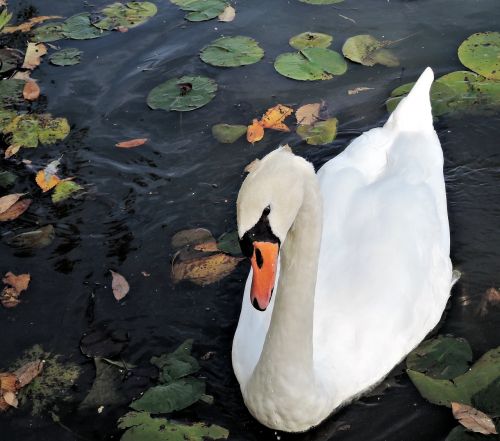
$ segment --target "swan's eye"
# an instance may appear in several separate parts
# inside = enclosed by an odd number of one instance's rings
[[[270,206],[268,205],[263,211],[263,215],[267,216],[267,214],[268,216],[271,210]]]

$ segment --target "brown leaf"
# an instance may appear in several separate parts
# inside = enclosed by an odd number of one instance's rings
[[[224,10],[218,17],[218,20],[222,22],[230,22],[234,20],[236,12],[233,6],[228,5]]]
[[[319,118],[319,114],[321,107],[321,103],[314,103],[308,104],[302,106],[297,110],[295,114],[297,122],[297,124],[302,125],[311,125],[315,123]]]
[[[215,239],[210,231],[206,229],[202,228],[197,228],[191,229],[182,230],[178,232],[173,236],[171,240],[171,244],[174,249],[178,249],[188,245],[194,246],[202,243],[211,242],[215,242]]]
[[[5,159],[7,159],[14,155],[20,150],[21,146],[21,144],[12,144],[6,149],[4,155]]]
[[[10,287],[4,287],[0,295],[0,302],[4,308],[11,308],[15,307],[20,303],[19,296],[20,295],[14,288]]]
[[[236,257],[221,253],[183,261],[174,261],[172,268],[172,278],[175,284],[183,280],[188,280],[198,285],[203,286],[213,283],[227,276],[234,270],[236,266],[243,258]]]
[[[1,197],[0,200],[0,213],[4,213],[6,211],[14,204],[25,194],[23,193],[13,193],[15,194],[11,194]]]
[[[6,403],[10,406],[17,408],[18,404],[18,400],[15,393],[13,392],[4,392],[3,394],[3,398]]]
[[[21,274],[17,276],[11,272],[7,272],[2,280],[4,284],[8,285],[15,289],[19,294],[28,288],[30,280],[30,273],[25,274]]]
[[[468,405],[455,402],[451,402],[451,404],[453,415],[458,421],[461,424],[466,428],[474,432],[486,435],[493,434],[497,434],[496,428],[491,418],[486,414]]]
[[[47,47],[42,43],[33,43],[29,42],[28,45],[24,61],[22,68],[33,70],[35,68],[39,65],[41,61],[41,57],[47,53]]]
[[[120,274],[111,270],[110,271],[113,277],[112,282],[112,288],[115,299],[119,301],[125,297],[128,293],[130,288],[128,283],[126,279]]]
[[[134,139],[120,142],[114,145],[117,147],[124,148],[132,148],[140,146],[146,143],[149,140],[146,138],[141,138],[139,139]]]
[[[493,287],[487,290],[484,294],[478,307],[475,313],[482,317],[486,315],[489,311],[489,307],[492,306],[500,305],[500,291]]]
[[[260,121],[256,120],[258,119],[253,119],[253,120],[252,124],[247,127],[247,141],[252,143],[252,144],[261,140],[264,136],[264,128]]]
[[[18,388],[18,381],[17,377],[14,373],[8,372],[6,373],[0,373],[0,390],[5,391],[15,392]]]
[[[0,222],[8,221],[13,220],[20,216],[20,215],[26,211],[32,202],[32,199],[24,199],[19,201],[14,204],[6,211],[0,214]]]
[[[36,82],[32,80],[26,82],[24,87],[23,90],[23,96],[26,100],[30,101],[34,101],[37,100],[40,94],[40,88]]]
[[[41,360],[34,360],[36,361],[29,362],[24,365],[15,371],[14,374],[16,375],[18,383],[17,387],[22,388],[28,384],[42,372],[45,363]]]
[[[206,252],[210,252],[219,251],[217,246],[217,242],[214,240],[198,244],[194,246],[194,249],[200,251]]]
[[[22,32],[26,32],[30,31],[35,24],[41,23],[47,20],[54,19],[58,19],[63,17],[59,16],[40,16],[38,17],[34,17],[29,20],[28,21],[16,26],[12,26],[6,27],[1,31],[4,33],[13,33],[18,31]]]

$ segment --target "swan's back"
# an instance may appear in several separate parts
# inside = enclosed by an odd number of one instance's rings
[[[318,373],[330,387],[337,390],[337,404],[347,401],[377,383],[410,351],[414,348],[439,321],[449,296],[452,269],[449,257],[449,233],[443,172],[443,157],[439,140],[433,128],[429,92],[434,76],[428,67],[410,93],[400,104],[383,127],[368,131],[351,143],[344,152],[324,165],[318,173],[324,203],[323,232],[315,300],[314,335],[315,365]]]

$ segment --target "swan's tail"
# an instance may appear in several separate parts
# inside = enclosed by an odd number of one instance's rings
[[[434,77],[432,69],[428,66],[421,75],[409,93],[398,105],[390,117],[386,124],[386,128],[396,129],[399,131],[420,131],[426,129],[433,129],[432,120],[432,115],[430,99],[430,90]]]

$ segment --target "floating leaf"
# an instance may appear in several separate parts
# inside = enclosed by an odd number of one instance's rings
[[[302,125],[297,127],[297,134],[310,145],[323,145],[331,143],[336,137],[338,121],[337,118],[330,118],[326,120],[318,122],[312,125]]]
[[[474,432],[484,434],[484,435],[497,434],[494,422],[492,421],[491,417],[480,411],[468,405],[452,402],[451,405],[453,415],[462,426]]]
[[[304,105],[297,109],[295,113],[297,124],[308,125],[314,124],[319,119],[319,115],[321,107],[321,103],[313,103]]]
[[[9,209],[2,213],[0,213],[0,222],[9,221],[16,219],[28,209],[32,202],[32,199],[24,199],[19,201],[12,205]]]
[[[130,287],[126,279],[120,274],[111,270],[109,271],[112,275],[112,288],[115,299],[119,301],[125,297],[128,294]]]
[[[269,109],[268,109],[261,119],[260,123],[261,123],[264,128],[277,130],[282,131],[289,131],[289,128],[282,122],[293,113],[293,109],[281,104],[279,104]]]
[[[312,4],[317,5],[323,5],[334,4],[339,3],[345,1],[343,0],[298,0],[304,3]]]
[[[218,141],[222,143],[229,144],[234,142],[246,133],[247,127],[243,125],[217,124],[212,127],[212,134]]]
[[[192,229],[182,230],[178,232],[172,237],[171,241],[171,245],[174,249],[178,249],[184,247],[188,245],[192,245],[192,246],[208,242],[216,242],[213,236],[209,230],[202,228],[196,228]]]
[[[127,430],[122,436],[120,441],[166,441],[167,439],[173,441],[182,441],[186,440],[193,441],[204,441],[208,439],[218,440],[219,439],[227,439],[229,432],[225,429],[216,425],[207,425],[203,423],[183,424],[170,421],[164,418],[152,418],[148,412],[129,412],[119,419],[118,424],[118,428]]]
[[[239,237],[237,231],[232,231],[234,232],[225,233],[218,238],[217,245],[218,249],[223,252],[235,256],[241,256],[242,254],[239,242]]]
[[[33,17],[26,22],[18,25],[4,28],[2,32],[5,33],[23,32],[27,32],[31,30],[33,26],[34,26],[47,20],[63,18],[59,16],[39,16],[37,17]]]
[[[23,100],[22,92],[24,87],[25,82],[20,80],[12,79],[6,80],[0,80],[0,102],[3,107],[18,104],[22,102]],[[5,109],[1,109],[2,114],[7,111]],[[3,120],[2,123],[6,123]]]
[[[500,80],[500,32],[479,32],[470,36],[462,43],[458,49],[458,56],[463,65],[486,78],[494,80]]]
[[[304,49],[297,53],[285,53],[278,56],[275,61],[274,66],[277,72],[286,77],[301,81],[316,80],[327,80],[333,78],[333,75],[343,75],[347,70],[347,64],[342,56],[338,53],[329,49],[316,47]]]
[[[53,144],[57,142],[66,138],[70,131],[70,127],[66,118],[52,118],[51,115],[43,114],[38,116],[39,122],[38,135],[39,141],[43,144]]]
[[[258,119],[253,119],[253,120],[252,124],[247,127],[247,141],[253,143],[257,142],[263,139],[264,135],[264,128],[261,123]]]
[[[13,193],[15,194],[11,194],[1,197],[0,198],[0,213],[2,213],[6,211],[21,198],[24,194],[22,193]]]
[[[193,340],[189,339],[184,342],[172,353],[151,358],[151,363],[160,369],[160,375],[159,379],[161,383],[167,384],[191,374],[196,373],[199,369],[199,365],[196,359],[191,354]]]
[[[33,40],[36,42],[51,42],[59,40],[65,37],[63,33],[63,23],[50,23],[52,24],[47,24],[36,28],[33,32]]]
[[[441,336],[424,342],[410,353],[406,361],[406,368],[423,373],[433,378],[440,379],[452,379],[468,371],[470,362],[472,361],[473,355],[470,346],[466,340],[461,338],[456,338]]]
[[[5,7],[0,13],[0,31],[8,24],[12,17],[12,13],[9,13],[7,9]]]
[[[80,13],[69,18],[61,25],[61,32],[62,36],[70,39],[81,40],[98,38],[107,34],[107,33],[93,25],[91,21],[91,15],[87,13]],[[71,49],[74,51],[77,49]]]
[[[36,230],[26,232],[15,236],[7,240],[8,245],[19,248],[42,248],[48,246],[52,242],[55,237],[54,227],[50,224],[40,228]]]
[[[223,13],[227,6],[226,2],[222,0],[171,0],[171,2],[175,4],[188,13],[185,18],[190,21],[203,21],[213,19]]]
[[[33,43],[29,42],[27,48],[24,61],[22,68],[33,70],[35,68],[39,65],[41,61],[41,57],[47,53],[47,47],[42,43]]]
[[[185,76],[178,78],[174,78],[167,81],[152,89],[147,98],[148,105],[153,109],[157,109],[181,111],[190,111],[201,107],[205,105],[213,99],[217,90],[217,85],[214,80],[206,77],[196,76]]]
[[[157,8],[155,4],[150,2],[129,2],[125,4],[119,3],[117,2],[105,7],[102,11],[104,18],[93,25],[104,30],[113,30],[121,27],[126,28],[132,28],[142,24],[157,13]]]
[[[219,13],[218,19],[219,21],[224,22],[230,22],[234,20],[236,12],[233,6],[228,5],[220,15]]]
[[[23,56],[22,52],[14,49],[6,48],[2,48],[0,51],[0,73],[8,72],[18,67],[23,61]]]
[[[328,48],[331,44],[334,38],[330,35],[322,33],[308,32],[304,32],[294,36],[289,40],[289,45],[298,50],[301,50],[306,48],[313,47]]]
[[[66,66],[75,65],[81,62],[81,55],[83,52],[75,48],[66,48],[68,49],[63,49],[52,54],[49,59],[52,64],[59,66]]]
[[[61,181],[59,177],[54,173],[57,173],[57,168],[59,164],[59,160],[50,163],[49,166],[44,169],[37,172],[35,179],[37,185],[41,188],[43,192],[47,192],[53,188]],[[52,164],[54,164],[54,167],[48,167]]]
[[[37,100],[40,94],[40,88],[36,82],[36,81],[31,80],[26,82],[24,87],[23,90],[23,96],[26,100],[30,101],[34,101]]]
[[[148,140],[147,138],[141,138],[139,139],[134,139],[120,142],[114,145],[117,147],[122,148],[134,148],[145,144]]]
[[[255,40],[249,37],[241,36],[233,37],[222,37],[213,41],[201,51],[200,58],[206,63],[214,66],[223,67],[233,67],[253,64],[259,61],[264,55],[264,51]]]
[[[42,372],[44,365],[44,360],[39,359],[29,362],[28,362],[16,370],[14,374],[17,378],[17,387],[22,388],[30,383]]]
[[[394,67],[399,66],[399,61],[395,55],[389,50],[385,48],[393,42],[389,41],[381,41],[370,35],[364,34],[348,38],[342,48],[343,55],[352,61],[368,66],[374,66],[375,64],[379,64],[390,67]]]
[[[27,289],[30,281],[30,274],[22,274],[18,276],[8,271],[2,280],[6,287],[4,287],[0,295],[0,301],[5,308],[11,308],[17,306],[20,302],[19,297],[22,292]]]

